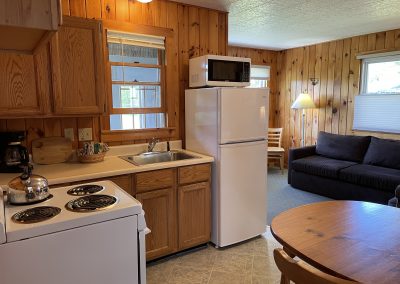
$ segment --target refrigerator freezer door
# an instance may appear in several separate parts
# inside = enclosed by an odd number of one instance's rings
[[[212,217],[219,220],[212,220],[218,222],[218,239],[216,244],[221,247],[229,245],[252,238],[265,232],[267,224],[267,195],[267,146],[266,141],[258,141],[254,142],[223,145],[220,146],[220,163],[219,168],[220,174],[219,193],[219,204],[218,213]]]
[[[220,113],[219,117],[220,123],[220,139],[219,144],[223,144],[248,141],[252,141],[266,139],[267,133],[268,109],[268,89],[254,88],[221,88],[219,100],[220,108]]]

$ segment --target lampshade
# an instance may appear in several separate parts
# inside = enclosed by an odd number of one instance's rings
[[[305,109],[316,108],[314,103],[312,99],[309,94],[305,93],[301,93],[294,102],[291,107],[293,109]]]
[[[144,3],[148,3],[152,1],[153,0],[138,0],[139,2]]]

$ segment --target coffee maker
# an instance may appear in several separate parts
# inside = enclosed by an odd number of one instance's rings
[[[14,173],[23,172],[23,165],[27,165],[29,162],[29,154],[27,148],[20,143],[25,139],[25,131],[17,131],[15,132],[0,132],[0,173]]]

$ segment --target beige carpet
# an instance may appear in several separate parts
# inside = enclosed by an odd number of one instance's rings
[[[168,259],[149,264],[147,268],[147,279],[149,284],[174,283],[184,284],[185,283],[191,284],[200,283],[209,284],[213,283],[224,284],[224,283],[231,284],[259,284],[280,283],[280,273],[275,265],[272,254],[275,248],[281,247],[271,234],[268,226],[268,231],[264,235],[243,243],[222,249],[216,249],[211,246],[194,252],[190,252],[182,255],[174,256]]]

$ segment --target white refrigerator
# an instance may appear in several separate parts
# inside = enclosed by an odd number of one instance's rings
[[[212,156],[216,159],[212,168],[212,227],[211,240],[218,247],[223,247],[246,240],[266,232],[267,218],[267,131],[268,109],[268,89],[254,88],[203,88],[186,90],[185,97],[186,141],[186,149]]]

